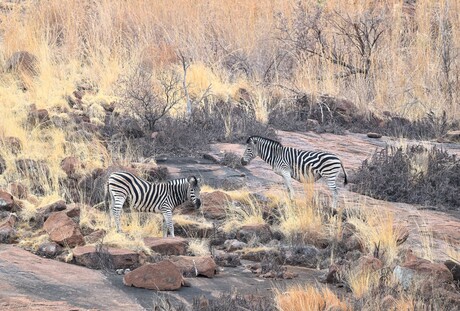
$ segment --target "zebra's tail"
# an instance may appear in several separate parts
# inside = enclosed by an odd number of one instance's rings
[[[342,163],[341,162],[341,166],[344,174],[344,185],[346,185],[348,183],[347,176],[346,172]]]
[[[108,214],[109,228],[111,225],[111,213],[112,213],[110,209],[109,194],[109,185],[108,180],[105,186],[104,193],[104,202],[106,213]]]

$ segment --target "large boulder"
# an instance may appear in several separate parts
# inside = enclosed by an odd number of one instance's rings
[[[39,208],[38,208],[36,213],[32,219],[31,220],[34,224],[34,228],[40,228],[52,213],[58,212],[66,210],[67,206],[64,200],[59,200],[54,202]]]
[[[144,239],[144,244],[153,251],[162,255],[185,255],[188,245],[188,241],[185,239],[180,237],[176,237],[160,238],[153,237]]]
[[[297,247],[282,247],[281,250],[282,255],[285,259],[285,263],[289,265],[297,266],[301,266],[311,268],[317,268],[318,264],[320,261],[320,253],[318,249],[313,246],[301,246]]]
[[[183,285],[183,278],[181,273],[177,267],[170,260],[165,260],[160,262],[152,264],[148,263],[128,273],[124,276],[123,283],[127,286],[131,286],[161,291],[168,290],[177,290]]]
[[[109,248],[90,246],[78,246],[73,249],[73,257],[76,263],[90,268],[97,269],[105,268],[114,269],[122,269],[131,268],[139,263],[139,254],[133,251],[127,249]]]
[[[203,276],[211,278],[216,274],[217,265],[211,256],[174,256],[170,258],[170,259],[173,264],[180,270],[185,277],[190,277]]]
[[[82,234],[77,224],[69,217],[65,213],[61,212],[55,212],[50,215],[45,222],[43,227],[49,235],[51,240],[63,246],[75,247],[75,246],[84,244],[84,239]]]
[[[200,210],[204,215],[208,219],[224,219],[226,216],[226,204],[231,201],[231,197],[225,193],[221,191],[215,191],[208,193],[203,193],[201,196],[202,206],[201,204]]]

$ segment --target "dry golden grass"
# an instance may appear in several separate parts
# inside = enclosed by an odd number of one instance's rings
[[[390,212],[383,212],[376,208],[372,208],[363,206],[362,208],[349,210],[349,215],[347,221],[355,226],[357,231],[357,235],[363,245],[368,252],[373,252],[377,246],[385,264],[391,264],[397,255],[398,247],[397,242],[402,227],[397,223],[396,223],[394,214]]]
[[[323,287],[318,288],[314,286],[304,286],[296,285],[288,288],[287,290],[283,291],[276,289],[275,292],[275,303],[280,311],[303,311],[340,310],[344,311],[353,310],[345,302],[340,300],[329,288]]]
[[[226,192],[231,196],[233,200],[240,202],[240,204],[229,203],[226,207],[226,219],[223,228],[224,232],[229,232],[233,230],[241,227],[245,225],[253,225],[264,224],[266,223],[263,217],[264,206],[253,197],[246,191],[236,191],[232,192]]]
[[[209,240],[203,239],[193,239],[189,241],[188,250],[191,253],[196,256],[201,256],[210,255],[210,253]]]
[[[345,271],[343,277],[351,290],[355,298],[359,299],[364,297],[378,284],[380,276],[379,272],[367,269],[362,269],[355,267],[347,271]]]

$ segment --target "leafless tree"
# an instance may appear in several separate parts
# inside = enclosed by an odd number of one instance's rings
[[[120,82],[120,91],[123,102],[129,109],[131,114],[142,122],[149,131],[154,131],[157,121],[163,117],[184,98],[179,87],[181,81],[179,75],[173,71],[160,73],[158,76],[154,77],[153,73],[139,67],[130,75],[122,78]]]

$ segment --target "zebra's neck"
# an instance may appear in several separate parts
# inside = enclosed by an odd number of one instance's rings
[[[264,161],[273,166],[275,161],[276,156],[281,152],[282,152],[283,147],[280,143],[268,140],[264,140],[262,139],[258,141],[260,142],[258,146],[259,155]]]
[[[185,179],[178,179],[167,182],[167,189],[173,202],[175,207],[187,201],[188,197],[187,193],[188,187],[188,181]]]

